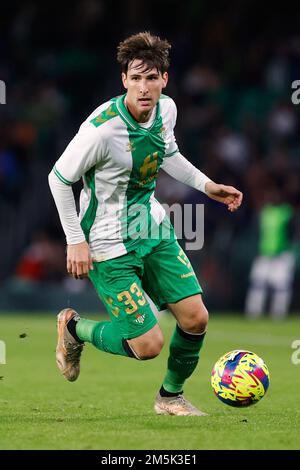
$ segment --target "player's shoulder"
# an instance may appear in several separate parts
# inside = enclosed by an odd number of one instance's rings
[[[177,115],[177,108],[174,100],[170,97],[166,95],[162,94],[159,101],[160,105],[161,114],[164,122],[169,122],[172,127],[174,127],[176,123]]]
[[[175,102],[170,96],[163,94],[160,95],[160,100],[159,100],[161,108],[166,108],[171,110],[175,110],[176,112],[176,106]]]
[[[109,128],[110,128],[114,118],[116,118],[118,115],[115,102],[116,102],[116,98],[113,98],[103,103],[94,110],[85,120],[82,124],[80,128],[91,129],[91,132],[96,132],[102,134],[108,132]]]

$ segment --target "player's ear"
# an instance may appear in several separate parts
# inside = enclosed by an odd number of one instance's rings
[[[168,81],[168,72],[164,72],[162,75],[163,83],[163,87],[164,89],[167,85]]]
[[[124,88],[128,89],[126,88],[128,88],[127,81],[127,73],[126,75],[123,71],[121,77],[122,79],[122,81]]]

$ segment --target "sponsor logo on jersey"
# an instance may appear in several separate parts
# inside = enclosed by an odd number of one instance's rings
[[[195,273],[194,272],[190,272],[190,273],[183,274],[179,277],[184,278],[186,278],[191,276],[195,276]]]

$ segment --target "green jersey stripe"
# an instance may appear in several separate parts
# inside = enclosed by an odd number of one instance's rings
[[[124,95],[120,97],[116,102],[117,109],[120,115],[120,116],[127,125],[128,126],[135,130],[137,127],[135,124],[133,119],[127,111],[123,101],[125,95]]]
[[[179,152],[179,151],[178,147],[177,149],[170,153],[165,155],[165,157],[170,157],[174,155]]]
[[[71,185],[74,183],[70,181],[63,177],[60,172],[59,172],[55,166],[54,165],[53,170],[55,174],[60,180],[62,182],[67,185]]]
[[[138,234],[143,238],[148,238],[153,222],[151,215],[151,203],[150,199],[155,189],[157,176],[165,154],[165,143],[161,134],[161,130],[163,125],[159,107],[157,107],[157,116],[154,125],[145,132],[140,126],[135,130],[129,127],[127,129],[131,145],[132,163],[132,168],[126,192],[126,202],[127,206],[124,208],[126,215],[126,219],[122,225],[122,229],[126,228],[126,234],[122,239],[127,251],[131,251],[139,241],[132,234]]]
[[[98,200],[96,195],[95,186],[95,165],[84,175],[85,180],[88,187],[91,191],[90,201],[87,209],[81,222],[81,226],[83,231],[85,235],[86,240],[89,241],[89,237],[91,229],[94,223],[98,206]]]

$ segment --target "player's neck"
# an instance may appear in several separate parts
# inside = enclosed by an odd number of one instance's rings
[[[128,111],[136,121],[140,123],[144,123],[148,122],[152,114],[153,110],[153,108],[150,110],[143,112],[142,113],[137,110],[134,105],[132,105],[128,100],[126,96],[124,102]]]

